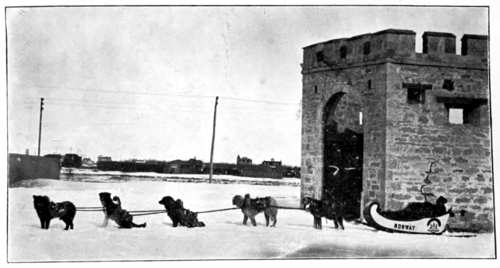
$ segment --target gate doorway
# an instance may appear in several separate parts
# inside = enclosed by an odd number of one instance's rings
[[[346,219],[351,220],[360,218],[362,183],[363,151],[363,129],[362,122],[361,103],[355,98],[344,93],[337,93],[330,99],[325,107],[324,116],[324,150],[323,154],[324,158],[323,187],[322,198],[328,200],[332,201],[343,210]]]

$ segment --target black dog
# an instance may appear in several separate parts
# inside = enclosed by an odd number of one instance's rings
[[[107,192],[100,192],[99,196],[101,203],[104,209],[105,219],[104,217],[103,227],[107,226],[109,218],[117,223],[120,228],[146,227],[146,223],[140,224],[135,224],[133,221],[133,216],[127,211],[121,208],[121,202],[119,197],[115,196],[111,200],[111,194]]]
[[[321,218],[324,217],[328,219],[333,220],[336,230],[339,226],[342,230],[344,229],[343,222],[343,212],[342,205],[338,202],[334,202],[326,200],[319,200],[308,197],[303,198],[303,205],[305,210],[310,212],[313,215],[314,219],[313,227],[317,229],[322,229],[322,222]]]
[[[34,207],[40,220],[42,230],[43,229],[49,229],[51,219],[58,217],[63,221],[66,225],[64,230],[73,229],[73,220],[76,214],[76,208],[72,202],[66,201],[57,203],[51,202],[48,196],[43,196],[33,195],[34,203]]]
[[[185,226],[189,228],[196,227],[203,227],[205,226],[204,222],[197,220],[197,214],[183,207],[183,202],[179,199],[175,200],[170,196],[165,196],[157,203],[164,205],[166,211],[171,220],[174,227],[181,226]]]

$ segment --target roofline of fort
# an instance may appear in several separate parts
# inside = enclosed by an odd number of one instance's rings
[[[333,39],[326,41],[313,44],[303,47],[303,49],[304,49],[315,46],[321,44],[325,44],[338,41],[350,41],[362,38],[368,36],[374,36],[384,34],[388,34],[409,35],[417,35],[414,31],[402,29],[395,29],[389,28],[391,29],[387,29],[379,31],[373,33],[369,33],[358,35],[352,37],[346,38],[339,38]]]
[[[372,33],[368,33],[354,36],[346,38],[338,38],[316,43],[303,47],[303,51],[304,50],[320,45],[326,45],[332,43],[351,42],[363,38],[368,38],[377,36],[390,34],[391,35],[409,35],[416,36],[415,32],[411,30],[401,29],[394,29],[390,28]],[[426,31],[422,34],[422,38],[424,42],[424,47],[426,40],[430,38],[436,38],[451,39],[456,40],[456,36],[454,34],[446,32],[440,32]],[[489,40],[489,35],[464,34],[461,38],[462,43],[469,40],[475,40],[484,42]],[[413,52],[416,53],[416,51]]]
[[[470,38],[480,40],[488,40],[488,36],[487,35],[483,35],[469,34],[464,34],[462,38],[462,39],[467,38],[465,39]]]
[[[445,32],[437,32],[427,31],[423,33],[422,37],[429,36],[442,37],[446,37],[455,38],[456,36],[454,34]]]
[[[310,74],[327,71],[348,69],[386,64],[389,63],[393,64],[408,65],[427,67],[446,68],[450,68],[463,69],[483,71],[488,71],[488,65],[484,64],[473,66],[466,64],[460,64],[440,63],[436,62],[422,61],[414,60],[406,58],[402,59],[386,58],[372,61],[360,62],[332,66],[328,66],[318,67],[306,69],[302,68],[302,74]]]
[[[386,62],[424,66],[460,68],[483,70],[488,70],[489,42],[489,37],[484,35],[464,34],[461,40],[462,44],[460,54],[456,54],[456,37],[453,33],[427,31],[422,34],[422,54],[415,51],[416,43],[415,32],[410,30],[392,29],[387,29],[377,32],[358,35],[348,38],[334,39],[304,47],[304,61],[302,66],[305,73],[317,69],[342,69],[354,66],[361,66],[369,64],[378,64]]]

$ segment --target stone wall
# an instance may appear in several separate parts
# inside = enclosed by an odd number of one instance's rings
[[[464,217],[453,217],[449,222],[450,228],[476,230],[492,230],[493,222],[493,200],[489,106],[487,102],[476,107],[478,115],[470,123],[460,124],[449,124],[446,103],[438,101],[441,96],[449,100],[458,99],[488,99],[488,79],[486,71],[439,67],[389,64],[388,68],[387,107],[386,190],[386,209],[400,209],[409,201],[422,201],[423,198],[419,191],[430,159],[438,160],[431,178],[432,183],[424,190],[446,197],[453,208],[467,211]],[[407,89],[402,87],[402,83],[418,83],[432,85],[432,89],[426,91],[425,104],[407,104]],[[453,80],[454,90],[443,89],[444,79]]]

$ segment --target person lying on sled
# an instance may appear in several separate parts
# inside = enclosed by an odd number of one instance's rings
[[[432,218],[441,216],[447,213],[447,209],[445,205],[447,203],[447,199],[441,196],[436,200],[436,204],[431,204],[433,203],[427,201],[423,202],[415,202],[409,203],[406,207],[401,210],[397,211],[381,211],[380,214],[385,217],[389,219],[396,220],[402,220],[406,221],[417,220],[424,218]]]

